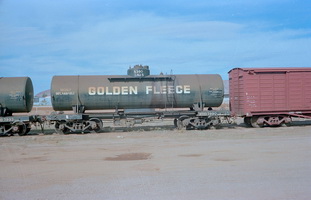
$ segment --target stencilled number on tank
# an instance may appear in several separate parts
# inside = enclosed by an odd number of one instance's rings
[[[137,69],[139,70],[134,70],[134,76],[137,77],[143,77],[144,75],[143,70]]]
[[[22,92],[20,91],[12,91],[9,95],[11,100],[20,100],[22,97]]]
[[[54,93],[57,95],[75,95],[75,94],[74,90],[73,92],[71,88],[60,88],[60,91]]]

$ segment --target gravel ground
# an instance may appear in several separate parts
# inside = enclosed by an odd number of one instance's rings
[[[246,199],[264,200],[279,199],[311,199],[311,122],[306,122],[297,122],[291,127],[269,128],[254,129],[241,126],[227,126],[218,130],[191,131],[181,130],[175,130],[169,126],[165,128],[142,126],[125,133],[120,129],[111,129],[114,131],[95,134],[87,134],[57,135],[50,131],[45,135],[37,133],[23,137],[0,137],[0,199],[20,200],[49,199],[131,199],[179,199]]]

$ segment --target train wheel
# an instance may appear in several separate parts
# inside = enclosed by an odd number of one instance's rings
[[[90,121],[92,121],[96,123],[96,126],[93,126],[92,129],[94,131],[97,133],[101,132],[103,128],[103,124],[102,120],[101,120],[97,118],[91,118]]]
[[[56,122],[55,125],[55,129],[56,133],[60,134],[64,134],[61,128],[61,123],[60,122]]]
[[[25,124],[24,123],[20,123],[22,124],[18,125],[18,129],[19,129],[17,133],[18,133],[19,136],[22,136],[27,134],[27,128]]]
[[[177,120],[176,122],[178,130],[179,129],[180,130],[184,128],[187,128],[189,124],[190,123],[184,123],[184,120],[189,119],[189,117],[184,115],[185,116],[180,116]],[[175,121],[174,122],[175,124]]]
[[[252,117],[244,117],[244,123],[245,123],[247,127],[252,127],[251,118]]]
[[[177,129],[178,125],[178,119],[176,117],[174,120],[174,125]]]
[[[30,132],[31,128],[27,128],[26,130],[26,134]]]
[[[287,127],[291,126],[291,123],[285,123],[285,122],[279,125],[282,127]]]
[[[253,116],[251,119],[251,123],[252,127],[257,128],[261,128],[265,125],[261,124],[258,124],[258,121],[259,117],[257,116]]]
[[[12,126],[10,125],[3,125],[1,128],[1,130],[0,135],[3,136],[8,136],[13,135],[12,130]]]
[[[69,129],[65,127],[65,123],[60,122],[56,122],[55,125],[55,130],[58,134],[63,135],[63,134],[67,134],[69,133]]]
[[[179,120],[178,118],[177,123],[177,127],[176,125],[177,129],[179,129],[180,130],[184,128],[184,126],[182,120]]]
[[[8,129],[6,125],[4,125],[0,127],[0,136],[8,136]]]
[[[206,129],[209,127],[207,122],[206,119],[197,118],[193,118],[195,119],[191,120],[192,129],[188,129],[190,130],[195,129],[201,130]]]

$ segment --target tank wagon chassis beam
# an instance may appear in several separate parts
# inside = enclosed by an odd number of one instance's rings
[[[207,110],[209,111],[171,111],[157,112],[151,113],[153,112],[129,113],[120,113],[114,117],[115,124],[119,125],[121,124],[132,127],[136,124],[142,124],[146,118],[151,117],[156,117],[159,119],[167,118],[170,119],[174,119],[174,124],[176,128],[181,129],[188,129],[186,130],[195,129],[205,129],[217,127],[225,120],[231,124],[230,111],[225,110],[219,111]],[[120,120],[123,120],[123,123],[119,123]]]
[[[117,125],[124,125],[128,127],[132,127],[136,124],[142,124],[146,118],[155,117],[159,119],[168,118],[174,119],[174,124],[176,128],[181,129],[185,129],[189,130],[194,129],[205,129],[217,127],[225,120],[231,124],[230,117],[230,111],[225,110],[219,111],[207,110],[209,111],[167,111],[161,112],[153,111],[155,112],[150,111],[146,112],[120,112],[113,116],[114,124]],[[109,120],[109,117],[105,118]]]
[[[136,124],[141,124],[148,118],[154,117],[160,119],[165,118],[169,118],[174,119],[174,125],[179,129],[204,129],[216,127],[221,124],[225,117],[229,122],[230,112],[225,110],[223,111],[176,111],[168,112],[170,111],[161,112],[155,111],[153,112],[149,110],[146,112],[138,112],[136,110],[133,112],[101,113],[91,114],[53,114],[46,116],[46,120],[51,122],[55,125],[55,129],[57,133],[61,134],[78,133],[84,133],[93,131],[98,133],[104,129],[102,120],[110,120],[112,119],[115,125],[124,125],[128,127],[132,127]]]

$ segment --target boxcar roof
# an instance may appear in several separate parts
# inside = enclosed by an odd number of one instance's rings
[[[311,67],[289,67],[285,68],[235,68],[231,69],[228,73],[229,73],[234,70],[238,70],[238,69],[246,71],[263,72],[275,72],[292,71],[311,71]]]

